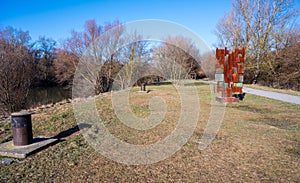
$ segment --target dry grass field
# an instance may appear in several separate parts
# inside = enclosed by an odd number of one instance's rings
[[[216,182],[300,182],[300,105],[291,104],[247,94],[243,102],[227,104],[225,115],[220,129],[215,139],[208,148],[201,151],[198,148],[198,143],[203,132],[210,114],[211,104],[211,98],[209,85],[201,82],[196,82],[200,105],[199,118],[196,129],[190,139],[182,148],[169,158],[154,164],[144,165],[128,165],[116,162],[105,157],[93,149],[85,139],[78,129],[71,104],[62,105],[39,112],[33,116],[33,136],[55,136],[61,138],[58,143],[23,160],[9,164],[0,164],[0,182],[205,182],[209,181]],[[179,95],[171,84],[166,83],[158,86],[147,86],[149,93],[137,93],[138,88],[133,88],[130,93],[130,108],[138,116],[144,118],[150,114],[149,105],[149,99],[155,96],[163,97],[167,105],[167,111],[162,122],[154,128],[144,131],[132,129],[121,123],[116,116],[112,107],[110,95],[96,98],[97,108],[105,126],[119,139],[128,143],[144,145],[153,143],[165,137],[173,131],[180,115],[180,104]],[[10,122],[0,122],[0,137],[2,142],[12,139],[10,127]]]

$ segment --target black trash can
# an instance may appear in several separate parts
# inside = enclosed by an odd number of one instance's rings
[[[34,113],[30,112],[18,112],[16,113],[12,113],[11,116],[12,125],[13,139],[13,144],[16,146],[22,146],[31,144],[33,140],[32,130],[32,126],[31,115]]]

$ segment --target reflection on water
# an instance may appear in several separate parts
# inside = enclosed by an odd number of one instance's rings
[[[71,89],[65,89],[61,87],[36,87],[38,88],[33,88],[29,93],[26,104],[26,108],[34,107],[42,105],[54,103],[67,99],[71,98]]]

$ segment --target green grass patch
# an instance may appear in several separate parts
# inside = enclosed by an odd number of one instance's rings
[[[55,114],[51,116],[50,120],[52,121],[56,121],[62,118],[66,118],[71,114],[68,112],[64,112],[60,114]]]
[[[13,139],[12,132],[12,127],[11,122],[7,121],[3,121],[5,122],[0,122],[0,143],[8,142],[9,141]]]

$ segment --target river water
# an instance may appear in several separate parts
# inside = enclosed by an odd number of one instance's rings
[[[65,99],[70,99],[72,96],[72,91],[71,89],[67,89],[60,87],[37,87],[32,89],[31,89],[28,96],[26,104],[26,108],[37,107],[37,106],[49,104],[54,103],[61,101]]]

